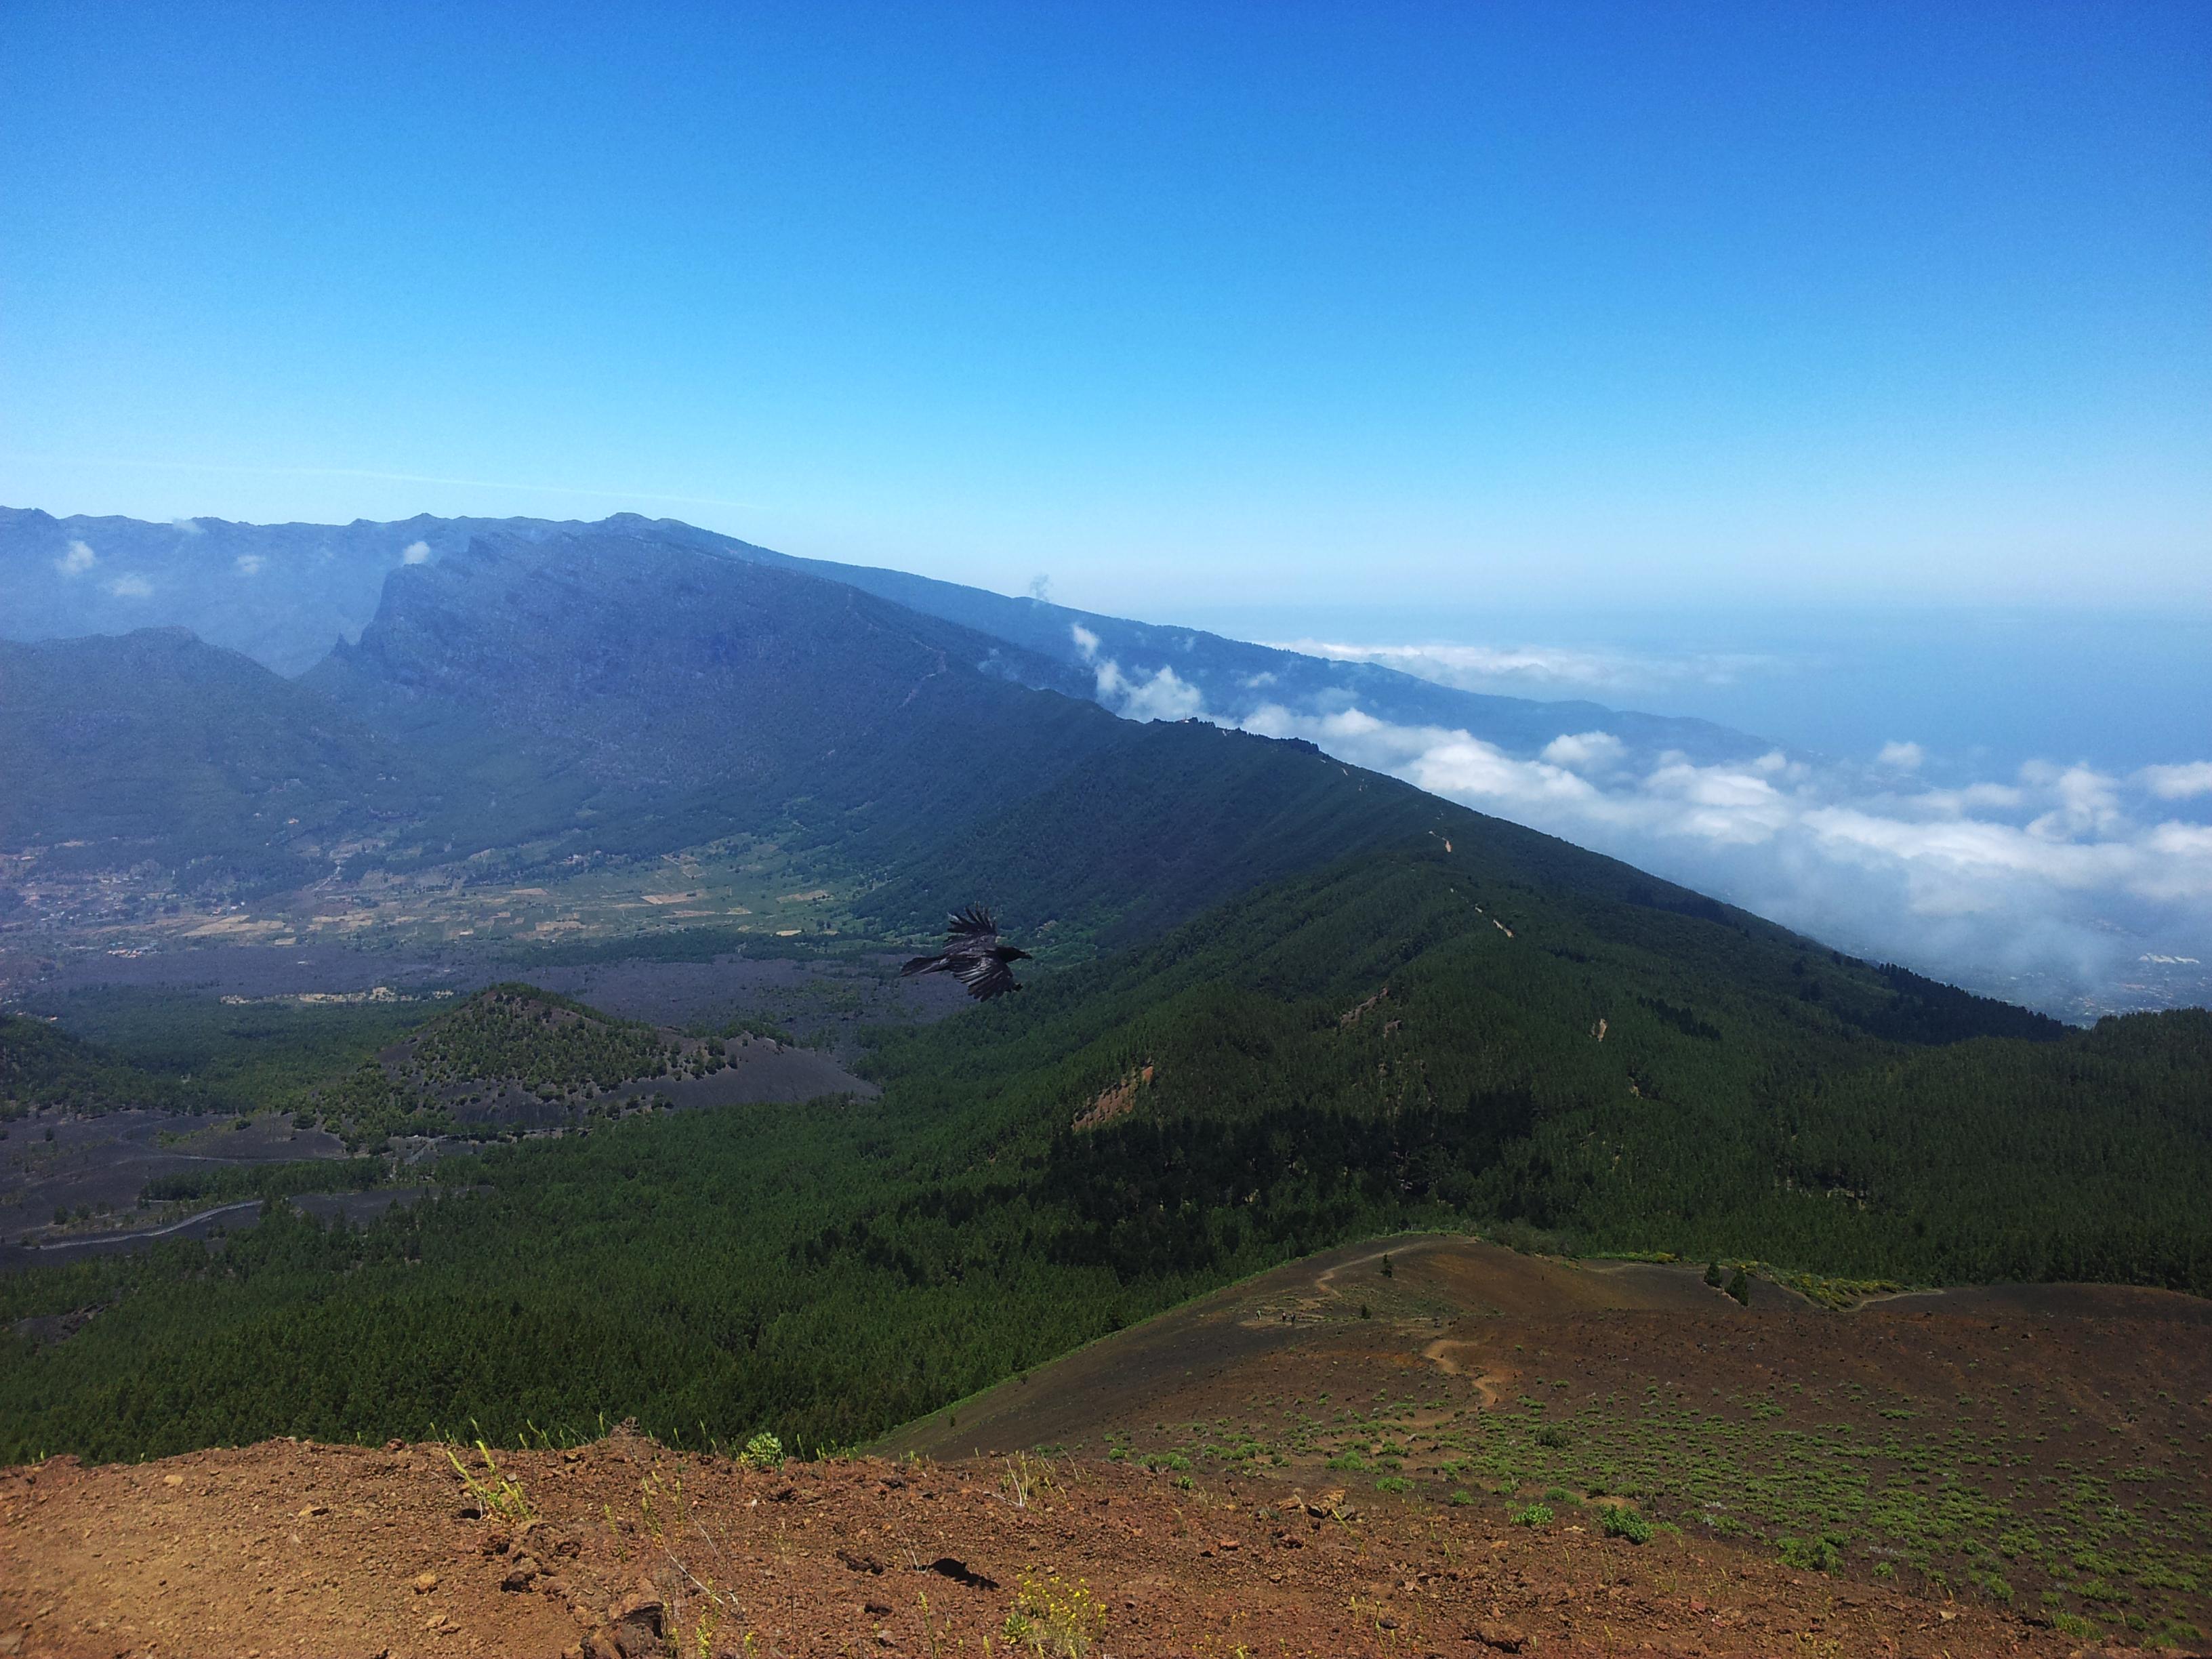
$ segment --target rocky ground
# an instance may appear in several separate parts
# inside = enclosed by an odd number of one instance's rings
[[[441,1445],[336,1446],[278,1441],[131,1466],[83,1468],[67,1458],[0,1473],[0,1654],[30,1656],[411,1656],[481,1654],[632,1659],[647,1653],[716,1656],[1023,1653],[1219,1656],[1627,1655],[2069,1655],[2081,1644],[2009,1611],[1790,1571],[1767,1553],[1668,1532],[1638,1546],[1588,1527],[1517,1529],[1489,1511],[1269,1480],[1182,1476],[1102,1461],[1021,1457],[953,1463],[869,1459],[765,1468],[674,1453],[629,1434],[574,1450],[465,1455],[465,1473]]]

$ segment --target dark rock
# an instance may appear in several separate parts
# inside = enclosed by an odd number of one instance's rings
[[[973,1589],[995,1589],[999,1587],[996,1581],[969,1568],[966,1563],[946,1555],[929,1563],[924,1570],[935,1572]]]
[[[619,1659],[659,1659],[666,1651],[662,1633],[662,1608],[659,1603],[651,1603],[626,1611],[612,1628],[611,1634]]]

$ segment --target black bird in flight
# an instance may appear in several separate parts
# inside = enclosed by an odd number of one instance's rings
[[[972,998],[986,1000],[1022,988],[1007,965],[1014,960],[1032,959],[1029,952],[1000,944],[996,923],[988,908],[972,904],[948,918],[948,945],[937,954],[909,959],[902,969],[902,976],[935,972],[950,972],[960,980]]]

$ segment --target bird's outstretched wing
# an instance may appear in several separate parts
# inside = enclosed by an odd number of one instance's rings
[[[902,976],[910,976],[917,974],[945,970],[949,963],[943,955],[929,955],[909,959],[901,969]]]
[[[954,939],[983,939],[995,938],[998,931],[994,919],[988,908],[972,903],[961,911],[952,914],[948,919],[948,935]]]
[[[971,997],[979,1000],[989,1000],[1020,988],[1006,963],[993,957],[976,957],[954,970]]]

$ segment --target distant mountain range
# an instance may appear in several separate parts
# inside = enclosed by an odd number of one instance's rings
[[[1754,757],[1772,746],[1765,740],[1705,721],[1622,711],[1582,701],[1549,702],[1468,693],[1370,664],[1330,661],[1192,629],[1111,617],[890,570],[797,558],[679,522],[622,514],[596,524],[538,520],[415,518],[386,524],[251,526],[207,518],[163,525],[114,517],[58,519],[38,510],[0,508],[0,581],[10,597],[0,617],[0,637],[33,641],[177,624],[289,676],[308,670],[340,642],[356,642],[376,613],[386,577],[415,563],[434,565],[482,537],[530,544],[589,538],[679,547],[840,583],[1060,665],[1066,672],[1054,689],[1079,690],[1118,713],[1170,719],[1198,714],[1237,725],[1271,706],[1310,717],[1356,708],[1389,724],[1462,729],[1516,756],[1533,755],[1559,736],[1603,729],[1639,757],[1677,749],[1700,763]]]
[[[13,514],[1,562],[48,593],[167,549],[148,594],[106,598],[158,610],[250,558],[200,620],[216,642],[175,626],[4,647],[0,678],[0,761],[24,786],[0,811],[0,846],[39,848],[48,867],[163,866],[191,888],[264,891],[347,868],[424,869],[500,849],[548,872],[585,860],[657,855],[741,834],[766,834],[855,876],[865,916],[890,932],[928,926],[947,904],[988,890],[1014,921],[1105,944],[1148,937],[1234,892],[1413,832],[1468,836],[1491,821],[1294,740],[1273,740],[1205,721],[1118,718],[1138,678],[1226,719],[1230,696],[1290,698],[1309,710],[1385,705],[1403,719],[1480,715],[1493,739],[1521,749],[1600,720],[1656,743],[1751,744],[1721,730],[1573,706],[1475,697],[1364,665],[1339,664],[883,573],[789,559],[684,526],[623,516],[597,526],[463,525],[421,520],[337,533],[209,524],[192,529]],[[289,678],[219,641],[258,639],[278,660],[349,592],[328,568],[382,569],[375,611],[304,672]],[[10,628],[37,627],[37,605],[9,612]],[[70,548],[92,548],[88,568],[70,571]],[[1514,830],[1529,848],[1560,844]]]

